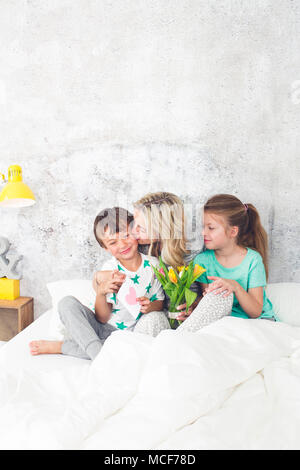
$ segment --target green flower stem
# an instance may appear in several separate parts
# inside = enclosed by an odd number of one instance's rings
[[[181,293],[180,293],[178,298],[175,304],[175,308],[179,306],[184,295],[184,286],[183,289]]]

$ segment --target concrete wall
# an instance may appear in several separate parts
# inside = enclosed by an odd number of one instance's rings
[[[105,257],[96,244],[92,231],[94,215],[105,206],[115,204],[128,205],[149,191],[164,190],[174,192],[191,205],[201,205],[208,196],[221,191],[235,194],[244,202],[251,202],[257,206],[270,237],[270,281],[300,281],[299,215],[300,79],[300,3],[289,0],[51,0],[1,0],[0,21],[0,172],[7,172],[8,165],[16,163],[22,166],[24,179],[36,194],[37,204],[30,208],[15,210],[0,209],[0,233],[11,240],[14,250],[24,255],[21,294],[35,296],[36,317],[51,306],[46,283],[55,279],[89,278]]]

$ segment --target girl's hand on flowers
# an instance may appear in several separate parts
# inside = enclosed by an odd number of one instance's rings
[[[214,291],[214,294],[223,294],[223,297],[228,297],[230,294],[235,292],[238,286],[238,282],[234,280],[220,278],[220,277],[211,276],[207,276],[207,278],[213,280],[213,282],[209,284],[207,288],[205,289],[204,294],[210,293],[210,292]]]
[[[140,304],[141,308],[141,310],[140,310],[143,314],[148,313],[151,311],[151,303],[152,303],[149,298],[145,297],[140,297],[136,299]]]

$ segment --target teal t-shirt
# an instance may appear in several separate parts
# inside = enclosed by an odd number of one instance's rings
[[[231,279],[236,281],[247,291],[252,288],[263,287],[263,307],[261,316],[258,318],[272,318],[276,319],[272,304],[266,295],[265,288],[267,283],[265,269],[261,255],[253,249],[247,248],[247,254],[239,265],[233,268],[227,268],[221,265],[216,258],[214,250],[206,250],[198,254],[194,259],[194,264],[198,264],[205,268],[206,272],[198,278],[198,282],[206,284],[212,283],[213,280],[207,280],[207,275],[219,277],[226,279]],[[238,302],[236,297],[234,294],[233,306],[231,315],[242,318],[249,318]]]

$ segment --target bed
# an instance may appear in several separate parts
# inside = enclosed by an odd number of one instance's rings
[[[93,302],[89,281],[62,281],[48,287],[52,297],[52,307],[29,326],[0,349],[0,449],[120,449],[165,449],[192,450],[199,449],[300,449],[300,403],[300,284],[270,284],[267,289],[280,321],[247,320],[227,316],[196,333],[180,333],[168,330],[161,333],[155,338],[123,331],[113,333],[94,362],[60,355],[30,356],[28,342],[34,339],[53,339],[63,333],[57,322],[57,301],[62,296],[76,291],[78,297],[88,305]]]

